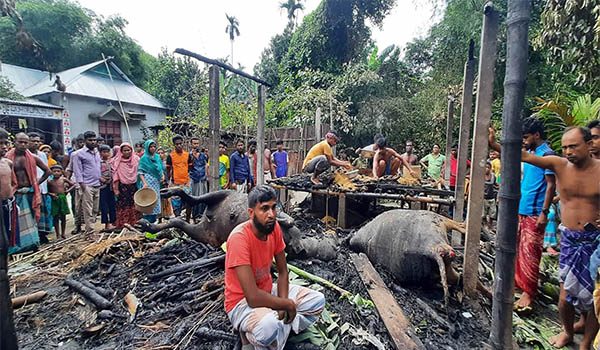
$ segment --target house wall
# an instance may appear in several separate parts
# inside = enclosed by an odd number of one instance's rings
[[[71,131],[73,140],[78,135],[84,133],[85,131],[92,130],[98,133],[98,119],[90,117],[90,114],[102,114],[108,107],[110,102],[116,109],[120,110],[118,102],[98,99],[97,98],[66,94],[63,98],[59,92],[37,97],[38,99],[62,106],[69,112],[71,120]],[[142,127],[147,127],[155,125],[165,118],[166,114],[166,109],[150,107],[127,103],[123,103],[123,107],[126,112],[132,111],[146,114],[146,119],[141,121],[133,120],[129,120],[129,127],[133,143],[143,140]],[[121,136],[123,141],[129,141],[125,124],[123,120],[117,117],[107,116],[103,120],[121,120]]]

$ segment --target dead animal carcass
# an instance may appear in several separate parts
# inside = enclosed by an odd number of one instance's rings
[[[184,232],[193,239],[217,247],[224,243],[233,229],[239,224],[249,220],[248,209],[248,198],[247,194],[224,190],[214,192],[199,196],[192,196],[188,194],[181,188],[170,188],[161,190],[161,198],[167,198],[178,195],[185,204],[192,206],[204,204],[206,209],[199,222],[192,224],[180,219],[171,219],[163,224],[152,224],[143,219],[138,222],[137,227],[147,232],[155,233],[168,228],[177,228]],[[333,260],[336,256],[336,242],[329,238],[318,239],[311,237],[305,237],[295,225],[293,218],[282,212],[278,212],[277,219],[282,231],[288,254],[319,258],[323,260]]]
[[[443,216],[430,211],[420,210],[403,210],[399,209],[385,212],[379,215],[357,232],[350,241],[352,249],[366,253],[370,260],[387,268],[400,283],[426,283],[433,280],[441,281],[446,300],[448,296],[448,283],[452,284],[458,281],[458,275],[451,264],[455,256],[453,248],[448,244],[447,233],[449,229],[465,230],[459,224]]]

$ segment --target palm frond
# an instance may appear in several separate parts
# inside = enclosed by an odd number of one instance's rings
[[[572,112],[575,124],[582,126],[587,124],[588,122],[597,118],[599,114],[600,110],[600,98],[596,98],[592,103],[591,97],[589,94],[585,94],[585,95],[578,97],[573,106],[573,112]]]

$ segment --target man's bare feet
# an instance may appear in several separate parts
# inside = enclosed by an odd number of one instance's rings
[[[524,292],[523,292],[520,298],[516,303],[518,308],[522,308],[530,306],[532,302],[532,298],[531,297],[528,293]]]
[[[563,331],[559,334],[551,337],[549,339],[549,343],[556,348],[561,348],[569,344],[573,341],[573,335],[570,335]]]
[[[575,335],[576,334],[583,334],[585,330],[585,318],[582,316],[581,316],[578,321],[574,323],[573,327]]]
[[[549,255],[553,256],[557,256],[561,253],[557,251],[552,247],[548,247],[546,250]]]

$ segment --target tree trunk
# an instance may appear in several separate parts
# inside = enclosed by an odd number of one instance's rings
[[[453,219],[458,222],[463,222],[464,198],[466,170],[468,154],[468,147],[470,135],[470,131],[472,111],[473,89],[475,70],[475,62],[473,54],[474,48],[474,43],[472,39],[469,44],[469,54],[467,62],[465,64],[462,96],[461,115],[459,141],[457,159],[457,169],[455,187],[455,203]],[[462,235],[455,231],[453,231],[451,240],[452,246],[456,247],[461,245],[461,241]],[[446,159],[447,162],[451,162],[451,159]]]
[[[499,23],[499,15],[492,3],[487,3],[484,9],[484,19],[482,33],[479,63],[478,86],[475,116],[470,178],[469,195],[467,215],[467,232],[465,240],[465,246],[463,275],[464,287],[466,294],[472,297],[477,296],[480,237],[484,199],[483,193],[484,189],[486,163],[488,152],[488,130],[492,112],[492,106],[498,29]]]
[[[520,196],[522,131],[521,114],[523,108],[527,74],[528,46],[528,28],[530,16],[530,2],[525,0],[508,0],[507,29],[507,58],[504,85],[503,128],[503,139],[501,157],[502,175],[501,179],[497,237],[494,291],[490,343],[493,349],[507,349],[512,347],[512,311],[514,299],[514,281],[518,220],[518,204]]]

